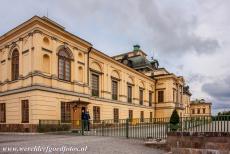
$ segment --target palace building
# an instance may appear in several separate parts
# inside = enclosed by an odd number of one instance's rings
[[[184,78],[169,72],[164,68],[160,68],[158,61],[154,59],[148,60],[145,52],[141,50],[140,45],[135,45],[132,51],[127,52],[123,54],[111,57],[94,48],[92,44],[85,40],[66,31],[64,27],[45,17],[34,16],[29,20],[18,26],[0,37],[0,131],[6,129],[10,131],[29,129],[29,131],[34,131],[40,120],[58,120],[65,122],[81,119],[81,111],[88,109],[92,120],[95,122],[105,119],[113,119],[115,123],[118,119],[137,118],[141,119],[148,118],[157,118],[170,117],[173,110],[176,109],[181,117],[186,116],[190,116],[190,95],[189,88],[186,84]]]
[[[207,102],[203,99],[198,100],[198,99],[191,101],[190,104],[190,111],[191,109],[190,113],[191,112],[190,116],[192,117],[201,116],[211,116],[211,108],[212,104],[211,102]]]

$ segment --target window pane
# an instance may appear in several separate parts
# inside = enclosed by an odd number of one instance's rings
[[[64,79],[64,60],[60,58],[59,61],[59,79]]]
[[[151,111],[150,114],[150,122],[152,122],[153,115]]]
[[[118,98],[118,82],[116,81],[112,81],[112,98],[113,100],[117,100]]]
[[[114,111],[114,121],[115,123],[119,122],[119,109],[115,108],[114,109],[113,113]]]
[[[70,103],[65,102],[61,102],[61,122],[65,123],[69,123],[71,120],[71,107]]]
[[[65,61],[65,80],[70,81],[70,72],[71,74],[70,69],[70,61]]]
[[[58,75],[59,79],[66,80],[66,81],[70,81],[71,79],[71,61],[70,57],[68,53],[65,49],[61,49],[63,50],[59,51],[58,56],[59,60],[58,61],[58,67],[59,65],[58,71]]]
[[[132,86],[129,85],[128,88],[128,102],[131,103],[132,101]]]
[[[19,54],[18,50],[14,50],[12,54],[12,62],[11,69],[12,73],[11,71],[12,75],[12,80],[17,80],[19,77]]]
[[[133,111],[131,110],[129,110],[129,118],[130,122],[132,122],[133,116]]]
[[[140,114],[140,122],[144,122],[144,111],[141,111]]]
[[[21,105],[22,119],[22,123],[28,123],[29,121],[29,101],[27,100],[22,100]]]
[[[93,117],[94,123],[99,123],[100,121],[100,107],[98,106],[93,106]]]
[[[3,122],[1,123],[6,122],[6,112],[5,103],[1,103],[0,106],[0,122]]]
[[[149,92],[149,106],[152,106],[152,92]]]
[[[158,102],[164,102],[164,91],[158,91]]]
[[[92,88],[92,96],[99,96],[99,76],[95,74],[92,74],[92,78],[91,82]]]
[[[140,105],[143,105],[143,90],[141,90],[143,89],[139,90],[139,101]]]

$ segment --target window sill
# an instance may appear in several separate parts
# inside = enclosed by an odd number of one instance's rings
[[[73,83],[71,81],[67,80],[59,79],[58,77],[58,81],[66,83]]]

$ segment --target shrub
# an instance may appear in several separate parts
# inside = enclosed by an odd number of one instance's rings
[[[170,118],[170,130],[175,131],[179,128],[179,124],[180,120],[179,116],[176,110],[174,110]]]

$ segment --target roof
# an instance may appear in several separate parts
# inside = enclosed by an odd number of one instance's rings
[[[16,32],[21,30],[24,27],[32,23],[38,21],[36,22],[42,23],[44,24],[52,27],[53,26],[57,29],[63,33],[64,33],[72,37],[73,37],[83,43],[88,44],[86,45],[91,46],[93,45],[89,42],[69,32],[65,30],[65,27],[64,27],[52,20],[46,17],[41,17],[34,15],[36,16],[34,16],[28,20],[24,22],[18,26],[7,32],[1,36],[0,37],[0,42],[5,39],[6,39],[12,35]]]
[[[189,103],[192,105],[196,105],[200,104],[205,105],[205,104],[209,105],[213,104],[211,102],[207,102],[203,99],[198,100],[198,99],[194,100]]]
[[[146,57],[147,55],[144,51],[140,50],[136,51],[132,51],[123,53],[118,55],[112,56],[112,58],[115,58],[120,56],[124,56],[131,53],[136,52],[140,52],[144,54]]]
[[[149,62],[145,57],[141,56],[135,56],[137,57],[132,57],[128,59],[132,62],[132,67],[134,68],[143,66],[147,66],[152,67],[151,62],[150,64],[150,60]]]

